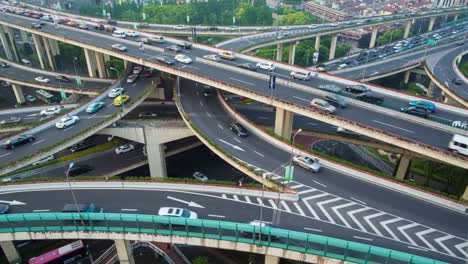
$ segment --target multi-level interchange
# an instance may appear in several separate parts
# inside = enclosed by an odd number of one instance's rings
[[[241,35],[213,47],[159,35],[174,34],[173,30],[152,26],[139,32],[131,23],[108,24],[104,21],[27,6],[22,7],[2,4],[0,16],[0,38],[6,60],[1,59],[0,80],[10,83],[18,103],[36,99],[22,92],[27,87],[93,99],[69,101],[56,105],[0,110],[0,119],[13,124],[22,118],[21,125],[1,126],[1,131],[8,134],[0,151],[0,174],[5,184],[0,187],[1,202],[9,205],[0,217],[0,244],[8,260],[13,263],[21,259],[13,241],[45,239],[113,239],[120,263],[133,263],[131,240],[194,245],[264,254],[266,263],[279,263],[280,258],[316,263],[462,263],[468,261],[468,218],[465,204],[342,164],[291,145],[297,135],[313,128],[333,140],[372,146],[401,154],[395,179],[404,180],[411,158],[425,158],[468,169],[468,82],[455,66],[455,59],[466,52],[466,7],[352,20],[339,23],[289,27],[278,33],[277,28],[226,30],[216,31],[217,35]],[[188,148],[199,146],[200,142],[242,174],[250,177],[265,188],[251,188],[204,184],[207,179],[203,173],[193,175],[202,183],[115,181],[107,178],[148,163],[152,178],[167,178],[166,158]],[[105,155],[94,160],[95,164],[112,164],[113,170],[103,171],[98,181],[27,182],[28,172],[12,173],[35,163],[40,164],[52,160],[55,154],[68,148],[78,151],[88,147],[81,141],[95,134],[103,134],[135,141],[133,145],[125,145]],[[454,22],[433,32],[415,36],[405,43],[416,47],[405,52],[403,47],[375,47],[377,29],[372,31],[368,53],[348,56],[361,64],[354,67],[334,59],[338,35],[346,30],[398,22],[405,24],[404,39],[408,38],[413,20],[429,19],[428,31],[432,31],[437,17],[455,17]],[[366,82],[405,71],[405,81],[422,66],[432,81],[427,93],[432,93],[436,86],[441,88],[445,99],[444,104]],[[324,36],[331,36],[329,63],[310,69],[294,66],[295,47],[301,41],[315,37],[317,48]],[[172,98],[183,120],[169,117],[147,121],[120,120],[136,108],[147,107],[149,98]],[[57,73],[56,55],[60,54],[59,41],[83,48],[89,77],[79,76],[73,59],[74,73]],[[32,37],[40,67],[31,67],[18,51],[15,34],[25,41]],[[78,159],[65,170],[57,166],[41,174],[48,178],[85,174],[94,168],[86,165],[76,165]],[[269,106],[250,110],[243,115],[229,103],[239,97],[247,98]],[[266,46],[277,46],[276,62],[246,54]],[[115,68],[106,68],[111,57],[122,59],[126,68],[114,81],[110,77]],[[274,127],[271,133],[244,116],[259,119]],[[283,45],[290,45],[289,65],[281,62]],[[188,141],[170,148],[170,142],[196,136],[200,141]],[[296,164],[293,178],[285,177],[292,163]],[[427,44],[429,34],[437,37],[437,45]],[[191,34],[189,29],[178,31],[178,35]],[[209,35],[209,31],[199,28],[198,33]],[[153,115],[151,109],[139,115]],[[187,208],[182,210],[166,208],[171,206]]]

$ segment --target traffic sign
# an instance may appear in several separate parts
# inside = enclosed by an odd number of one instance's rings
[[[290,165],[291,166],[286,166],[285,169],[285,175],[284,180],[285,182],[289,182],[293,181],[294,166]]]

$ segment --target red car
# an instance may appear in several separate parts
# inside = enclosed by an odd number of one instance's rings
[[[145,69],[142,74],[145,78],[148,78],[154,76],[153,74],[153,70],[151,69]]]

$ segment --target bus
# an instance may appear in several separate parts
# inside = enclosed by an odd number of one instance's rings
[[[36,91],[36,96],[43,101],[49,104],[51,104],[57,102],[57,98],[55,96],[48,92],[44,90],[41,89]]]
[[[82,240],[78,240],[54,250],[45,253],[39,256],[29,259],[28,264],[66,264],[73,263],[81,259],[86,256],[86,248]]]

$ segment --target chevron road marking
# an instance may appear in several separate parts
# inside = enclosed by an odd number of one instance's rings
[[[249,203],[252,203],[249,196],[244,196],[246,201]]]
[[[236,201],[239,201],[239,199],[237,195],[233,195],[233,199]]]
[[[418,224],[416,223],[413,223],[400,227],[397,228],[405,237],[410,243],[417,246],[417,245],[414,241],[414,240],[410,238],[408,234],[406,234],[403,230],[409,229],[413,227],[418,226]]]
[[[357,225],[358,225],[361,231],[367,232],[367,231],[363,226],[354,216],[354,214],[356,214],[370,209],[372,208],[366,207],[362,207],[364,208],[357,209],[347,213],[356,224]]]
[[[312,188],[310,189],[309,189],[302,191],[301,191],[297,193],[301,195],[302,194],[303,194],[316,191],[316,189]],[[324,194],[327,195],[329,194]]]
[[[282,201],[280,202],[282,206],[287,212],[291,213],[292,212],[289,207],[285,201]]]
[[[447,240],[454,238],[455,238],[454,236],[450,235],[446,235],[446,236],[435,239],[434,241],[439,245],[446,251],[451,255],[453,256],[457,256],[449,249],[448,248],[448,247],[442,243],[440,242]]]
[[[257,197],[258,204],[261,205],[263,204],[263,202],[261,198]]]
[[[415,235],[421,239],[430,249],[437,252],[437,251],[434,246],[433,246],[425,239],[422,237],[425,235],[436,231],[437,230],[431,228],[417,233]]]
[[[332,209],[335,213],[346,226],[346,227],[351,228],[350,224],[347,221],[338,211],[340,209],[351,206],[355,205],[355,203],[351,202],[349,203],[333,207],[332,208]]]
[[[293,203],[297,210],[301,216],[305,216],[305,213],[304,212],[297,202],[295,202]]]
[[[226,194],[222,194],[222,198],[224,199],[228,199],[227,198]]]
[[[383,227],[395,240],[399,241],[398,237],[393,233],[387,225],[393,223],[397,222],[403,219],[400,218],[398,217],[393,219],[392,219],[381,222],[381,224]]]
[[[314,218],[319,219],[320,219],[317,214],[313,209],[309,203],[308,204],[308,200],[311,200],[322,197],[330,195],[327,193],[323,193],[321,194],[320,194],[304,198],[305,199],[302,199],[304,203],[309,210],[312,214]]]
[[[455,246],[455,248],[459,250],[467,259],[468,257],[468,252],[465,251],[461,248],[468,247],[468,241],[466,242],[462,243]],[[467,249],[468,251],[468,248]]]
[[[323,213],[328,219],[331,223],[336,224],[336,223],[332,217],[329,214],[323,207],[323,205],[330,203],[332,203],[343,199],[341,198],[337,197],[332,199],[320,202],[317,203],[317,205]]]
[[[375,232],[377,234],[380,236],[383,236],[381,232],[370,222],[370,219],[378,217],[387,214],[383,212],[379,212],[368,216],[363,217],[363,218],[371,227]]]
[[[275,202],[271,199],[268,200],[268,201],[273,209],[275,210],[279,209],[278,208]]]

